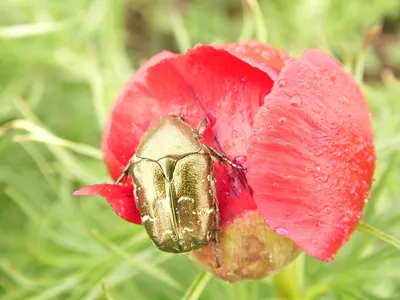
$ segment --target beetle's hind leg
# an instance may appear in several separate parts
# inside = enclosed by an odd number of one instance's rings
[[[129,171],[130,171],[133,165],[133,162],[134,161],[130,160],[122,172],[120,176],[116,181],[116,184],[120,184],[124,178],[128,176],[129,175]]]
[[[235,163],[230,160],[229,160],[227,156],[219,152],[215,149],[209,146],[205,145],[204,145],[210,152],[211,155],[215,157],[220,161],[229,165],[234,168],[244,171],[247,169],[243,167],[242,166]]]
[[[215,210],[216,214],[215,215],[216,227],[214,239],[215,248],[216,260],[216,268],[220,268],[221,267],[220,252],[220,242],[219,237],[220,229],[219,214],[219,210],[218,205],[219,204],[215,203]]]

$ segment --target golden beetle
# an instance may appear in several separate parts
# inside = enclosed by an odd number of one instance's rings
[[[171,115],[164,118],[143,136],[133,156],[116,182],[118,185],[128,174],[132,176],[136,204],[144,226],[151,239],[160,250],[175,253],[187,253],[198,249],[214,241],[216,245],[216,256],[217,266],[219,266],[218,238],[219,230],[219,213],[216,197],[212,155],[220,161],[226,163],[235,168],[243,170],[245,169],[230,161],[227,157],[211,147],[201,143],[200,139],[208,124],[206,119],[201,122],[197,131],[190,127],[185,121],[183,117]]]

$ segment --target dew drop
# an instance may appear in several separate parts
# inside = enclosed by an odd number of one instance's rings
[[[285,217],[288,217],[289,216],[289,212],[287,211],[284,212]]]
[[[247,78],[246,80],[246,76],[245,78],[244,76],[240,78],[240,82],[246,82]]]
[[[268,126],[267,124],[267,128],[270,130],[273,130],[274,128],[274,126],[270,124]]]
[[[246,49],[243,45],[239,45],[235,47],[234,50],[236,53],[240,53],[244,54],[246,53]]]
[[[334,254],[328,258],[323,261],[328,262],[329,262],[333,260],[334,258],[335,260],[335,255]]]
[[[320,226],[322,222],[318,220],[314,221],[314,223],[316,227],[320,227]]]
[[[278,87],[285,87],[287,83],[287,80],[285,79],[279,79],[277,85],[278,83]]]
[[[234,161],[236,164],[243,165],[247,162],[247,156],[243,155],[242,155],[235,157]]]
[[[297,107],[301,106],[302,102],[301,96],[297,94],[295,94],[295,95],[289,98],[289,101],[292,106]]]
[[[306,88],[306,89],[310,88],[310,86],[307,82],[303,82],[299,85],[302,87]]]
[[[274,187],[278,187],[278,182],[277,184],[276,182],[271,185]]]
[[[329,74],[330,80],[335,81],[336,79],[336,75],[337,73],[335,69],[333,69],[330,74],[330,76]]]
[[[237,130],[233,130],[232,133],[232,137],[235,138],[238,136],[238,131]]]
[[[330,214],[332,212],[332,208],[330,206],[326,206],[324,209],[324,211],[328,214]]]
[[[280,227],[276,229],[276,232],[280,235],[286,237],[284,236],[288,236],[288,232],[287,229]]]
[[[320,79],[321,77],[321,75],[320,74],[316,72],[316,73],[313,74],[313,78],[316,79]]]
[[[309,219],[312,219],[313,217],[313,213],[312,215],[311,213],[307,215],[308,220]]]
[[[286,117],[280,117],[278,121],[278,123],[282,125],[286,124],[287,120]]]
[[[119,204],[122,205],[123,205],[123,200],[119,200]]]
[[[125,209],[126,208],[122,207],[121,207],[120,211],[121,209],[121,214],[125,213]]]
[[[313,245],[318,245],[318,241],[315,239],[313,239],[312,242]]]

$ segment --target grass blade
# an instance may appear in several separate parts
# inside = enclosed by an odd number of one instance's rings
[[[207,284],[211,279],[212,277],[211,273],[207,272],[201,272],[195,279],[183,297],[182,300],[194,300],[198,299],[205,288]]]

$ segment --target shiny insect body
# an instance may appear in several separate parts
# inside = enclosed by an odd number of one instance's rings
[[[117,185],[128,175],[132,176],[136,204],[147,232],[154,243],[160,250],[175,253],[187,253],[198,249],[214,241],[216,245],[217,265],[219,265],[218,247],[219,221],[219,212],[216,196],[212,156],[236,168],[244,169],[228,160],[227,157],[210,147],[201,143],[200,139],[207,125],[207,120],[202,121],[197,131],[190,127],[181,116],[167,116],[145,134],[142,138],[135,153],[117,181]]]

